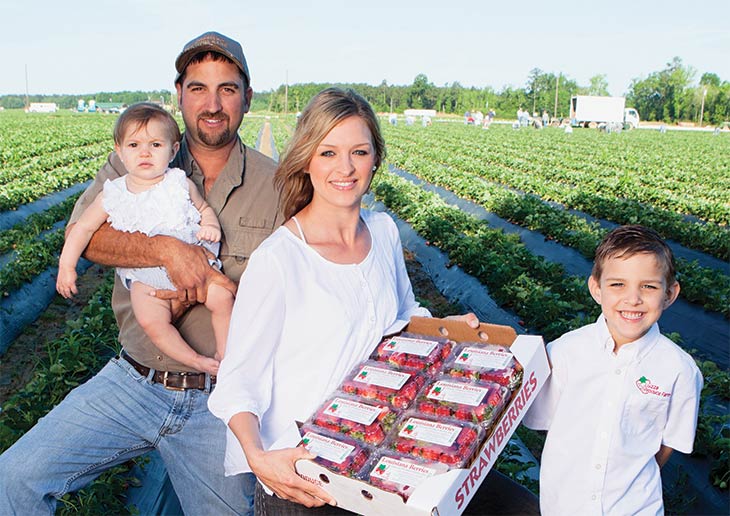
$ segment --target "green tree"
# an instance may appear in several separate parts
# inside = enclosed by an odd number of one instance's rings
[[[674,57],[672,61],[667,64],[664,70],[651,73],[645,80],[634,79],[631,84],[628,96],[629,103],[638,109],[641,119],[673,122],[683,118],[688,119],[692,117],[693,105],[693,92],[689,88],[695,73],[694,69],[683,65],[680,57]]]
[[[415,78],[413,83],[410,88],[408,95],[408,106],[412,108],[421,109],[432,109],[436,107],[437,93],[436,87],[430,82],[425,74],[418,74]]]
[[[590,84],[587,90],[587,95],[609,96],[608,83],[606,74],[599,74],[594,76],[589,79]]]

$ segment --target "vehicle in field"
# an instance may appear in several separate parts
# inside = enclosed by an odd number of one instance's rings
[[[596,96],[586,95],[577,95],[570,98],[570,118],[572,126],[619,128],[637,128],[639,123],[639,114],[633,107],[625,108],[625,97]]]

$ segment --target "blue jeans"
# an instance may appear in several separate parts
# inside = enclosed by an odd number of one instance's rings
[[[0,455],[0,515],[54,514],[57,498],[83,487],[107,469],[156,448],[161,455],[176,493],[186,514],[253,514],[253,497],[256,481],[252,474],[225,477],[223,466],[226,426],[207,410],[208,393],[199,390],[171,391],[158,384],[152,384],[123,360],[114,358],[96,376],[74,390],[58,405],[10,448]]]

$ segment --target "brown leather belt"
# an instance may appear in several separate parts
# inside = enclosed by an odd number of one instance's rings
[[[151,381],[154,383],[161,383],[166,389],[177,391],[182,391],[191,389],[202,390],[206,390],[206,373],[184,372],[173,372],[154,370]],[[120,358],[126,361],[138,372],[143,376],[147,377],[151,369],[137,362],[133,359],[123,350],[120,354]],[[209,387],[212,387],[216,381],[216,376],[211,375],[210,380]]]

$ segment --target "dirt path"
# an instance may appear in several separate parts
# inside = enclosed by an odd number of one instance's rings
[[[273,141],[271,129],[271,124],[267,119],[264,123],[259,139],[259,151],[264,154],[274,159],[276,154],[275,149],[273,145]]]

